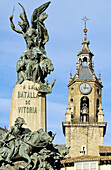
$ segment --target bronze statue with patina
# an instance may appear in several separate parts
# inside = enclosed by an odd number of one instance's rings
[[[20,146],[21,139],[23,138],[23,130],[22,125],[26,123],[25,122],[23,118],[19,117],[18,117],[15,122],[15,125],[13,126],[11,126],[10,130],[5,134],[2,140],[1,142],[0,140],[1,144],[2,142],[4,146],[6,146],[2,153],[2,157],[5,157],[6,156],[6,159],[7,162],[11,163],[11,158],[17,153]],[[7,147],[10,148],[9,151],[7,155],[6,154]],[[7,145],[10,143],[10,146]]]
[[[23,13],[20,14],[20,17],[22,21],[17,24],[22,28],[20,29],[16,28],[13,22],[13,13],[11,17],[10,15],[10,20],[11,28],[16,32],[23,35],[27,45],[27,49],[30,49],[34,47],[37,47],[41,49],[41,51],[43,50],[45,54],[44,48],[45,48],[44,46],[49,39],[48,33],[44,23],[43,24],[44,20],[49,16],[45,13],[43,13],[47,8],[49,6],[50,2],[48,2],[42,5],[38,8],[35,9],[32,15],[31,22],[31,27],[30,27],[25,10],[23,6],[19,3],[19,4],[22,8],[23,9]],[[38,32],[36,30],[37,28]]]
[[[26,51],[23,52],[20,58],[17,63],[16,68],[17,73],[18,75],[18,79],[16,84],[20,84],[24,81],[27,80],[32,81],[35,83],[40,83],[40,91],[43,91],[43,86],[45,90],[44,92],[48,93],[51,92],[53,86],[50,86],[53,84],[54,86],[55,80],[51,83],[45,83],[45,79],[50,72],[54,70],[53,64],[52,63],[50,59],[46,56],[45,45],[49,39],[48,31],[47,30],[44,23],[45,19],[49,16],[43,12],[47,9],[50,3],[51,2],[47,2],[34,10],[34,11],[31,18],[31,27],[29,24],[25,10],[23,6],[19,3],[23,11],[24,12],[20,14],[20,17],[22,21],[17,24],[22,28],[20,29],[16,28],[13,21],[13,13],[10,17],[10,20],[11,28],[16,32],[23,35],[24,38],[26,43],[27,47]]]
[[[54,140],[55,134],[50,131],[51,132],[44,132],[43,128],[33,132],[32,132],[28,129],[23,128],[22,125],[25,124],[24,118],[18,117],[15,122],[14,126],[10,127],[10,129],[3,135],[1,140],[0,141],[2,148],[0,156],[0,167],[6,169],[8,165],[9,169],[13,167],[14,168],[16,169],[16,165],[18,162],[18,169],[20,168],[28,168],[28,166],[31,166],[31,169],[37,169],[42,170],[40,169],[50,170],[59,169],[60,167],[60,160],[68,153],[68,149],[65,145],[61,147],[62,146],[56,145],[55,145],[51,142]],[[22,161],[25,160],[23,166],[21,167],[21,165],[18,160]]]

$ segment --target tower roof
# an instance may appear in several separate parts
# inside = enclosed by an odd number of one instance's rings
[[[86,29],[84,29],[84,40],[82,42],[81,40],[82,48],[78,53],[77,56],[81,55],[82,54],[91,54],[89,55],[94,56],[94,54],[90,51],[89,46],[90,43],[87,39]]]
[[[80,70],[79,72],[79,76],[78,80],[91,80],[92,78],[92,73],[88,67],[87,66],[83,66]]]
[[[94,81],[94,79],[97,80],[97,78],[94,73],[91,73],[93,72],[89,69],[90,68],[86,66],[82,66],[76,73],[72,79],[68,84],[68,86],[72,84],[73,82],[78,81],[85,80],[89,80],[90,82],[90,80]]]

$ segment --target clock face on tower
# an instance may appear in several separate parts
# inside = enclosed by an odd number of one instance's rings
[[[82,94],[89,94],[90,93],[92,89],[90,84],[86,82],[84,82],[80,84],[79,89]]]

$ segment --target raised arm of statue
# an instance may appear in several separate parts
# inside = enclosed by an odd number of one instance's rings
[[[13,22],[13,16],[14,15],[10,16],[10,23],[11,27],[14,31],[18,33],[23,34],[23,31],[16,28],[15,27],[14,23]]]

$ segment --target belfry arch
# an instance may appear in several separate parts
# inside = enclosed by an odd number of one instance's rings
[[[99,105],[99,99],[97,99],[96,104],[96,120],[98,123],[98,115],[99,109],[98,111]]]
[[[87,96],[83,96],[80,100],[80,121],[83,122],[89,122],[89,98]]]

